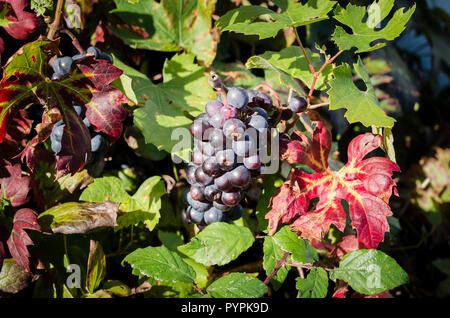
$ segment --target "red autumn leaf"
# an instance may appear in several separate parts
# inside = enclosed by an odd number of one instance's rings
[[[0,143],[4,140],[6,129],[11,118],[20,110],[31,104],[41,104],[50,109],[54,107],[58,108],[64,121],[65,125],[62,137],[62,148],[57,154],[57,177],[69,173],[74,173],[81,170],[84,166],[87,158],[90,154],[90,137],[88,129],[74,110],[73,104],[85,105],[87,109],[86,116],[95,129],[108,135],[113,142],[121,135],[123,127],[122,123],[126,116],[126,112],[120,103],[127,102],[126,97],[117,89],[109,85],[121,75],[122,71],[103,60],[98,60],[91,56],[74,61],[71,72],[59,80],[53,81],[48,78],[48,62],[51,57],[58,54],[58,41],[39,40],[27,44],[19,50],[5,67],[4,77],[0,83]],[[39,142],[46,139],[41,136]],[[30,147],[35,147],[35,141]],[[31,153],[29,148],[26,153]],[[27,68],[22,67],[29,64]]]
[[[392,176],[393,171],[400,171],[399,167],[393,162],[386,158],[378,157],[363,159],[367,154],[381,145],[382,136],[369,133],[363,134],[353,139],[348,148],[348,163],[338,171],[333,171],[329,168],[327,160],[331,145],[331,135],[321,122],[317,122],[312,141],[299,141],[301,147],[295,147],[301,152],[287,157],[298,158],[298,162],[307,165],[316,172],[311,175],[299,170],[295,170],[290,177],[271,200],[271,210],[266,216],[269,221],[270,235],[274,234],[279,223],[291,223],[291,228],[304,238],[321,240],[328,231],[331,224],[335,225],[339,230],[343,231],[346,224],[346,214],[340,200],[348,201],[349,213],[353,228],[356,229],[358,241],[362,243],[368,248],[375,248],[383,241],[385,232],[389,231],[389,227],[386,217],[392,214],[388,202],[395,185]],[[313,198],[320,198],[314,210],[308,210],[310,203]]]
[[[21,167],[19,163],[12,165],[7,161],[2,161],[0,164],[4,166],[2,170],[4,175],[0,175],[0,194],[5,195],[11,202],[11,206],[18,206],[22,205],[28,201],[29,199],[28,195],[30,186],[30,177],[22,176]]]
[[[336,244],[332,250],[331,249],[330,257],[336,255],[338,259],[340,259],[346,254],[355,250],[361,249],[365,248],[363,244],[362,243],[358,241],[357,237],[354,235],[349,235],[344,237],[343,237],[342,241]]]
[[[5,139],[10,142],[22,146],[26,146],[26,142],[27,142],[25,138],[31,131],[33,121],[27,118],[27,112],[24,110],[19,110],[11,120],[8,126]]]
[[[41,19],[40,19],[34,14],[23,10],[29,5],[29,0],[0,0],[0,10],[5,9],[6,17],[5,15],[6,20],[10,21],[4,28],[10,35],[16,39],[20,40],[24,40],[28,39],[31,35],[35,34],[37,30],[41,23]],[[4,8],[6,4],[7,8]]]
[[[344,286],[339,288],[333,293],[332,298],[345,298],[347,291],[348,293],[348,287],[346,286]]]
[[[26,208],[18,210],[15,214],[13,224],[13,228],[10,236],[7,242],[8,247],[12,257],[16,260],[18,264],[25,268],[27,272],[30,272],[29,261],[30,254],[27,248],[30,245],[34,245],[28,234],[23,230],[28,229],[40,231],[40,227],[37,221],[36,215],[34,211]]]

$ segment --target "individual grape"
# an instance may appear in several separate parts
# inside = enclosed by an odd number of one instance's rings
[[[256,105],[257,91],[255,90],[249,90],[247,91],[248,99],[248,103],[250,106],[254,106]]]
[[[188,204],[194,209],[200,212],[204,212],[205,211],[211,207],[211,203],[207,202],[203,202],[195,200],[191,197],[190,192],[188,192],[188,194],[186,196]]]
[[[218,112],[208,119],[211,126],[218,129],[222,129],[225,122],[226,122],[226,118],[220,113],[222,112]]]
[[[239,114],[239,113],[238,109],[230,105],[224,105],[220,110],[220,112],[222,116],[226,120],[233,118],[237,118]]]
[[[83,120],[84,125],[85,125],[88,129],[91,125],[87,117],[86,116]]]
[[[207,185],[211,184],[214,180],[213,178],[206,174],[203,170],[201,166],[195,170],[195,178],[199,184],[206,186]]]
[[[232,169],[236,166],[237,160],[236,156],[233,150],[231,149],[226,149],[217,152],[215,157],[216,161],[220,168],[221,169],[225,171],[228,171]]]
[[[196,146],[201,150],[203,154],[209,157],[210,156],[214,156],[215,154],[215,148],[209,142],[205,142],[196,140]]]
[[[226,138],[223,134],[222,130],[214,128],[208,135],[208,138],[211,145],[212,146],[217,150],[218,149],[224,149],[224,148],[226,144]]]
[[[262,131],[268,128],[268,123],[266,119],[262,116],[258,115],[255,115],[251,117],[248,124],[249,126],[254,128],[259,131]]]
[[[192,185],[198,182],[196,180],[195,177],[195,170],[199,167],[193,164],[190,164],[186,167],[185,171],[186,177],[187,182]]]
[[[193,199],[199,201],[203,201],[205,200],[204,193],[204,187],[199,185],[192,185],[190,188],[190,195],[192,198]]]
[[[58,153],[61,150],[62,146],[61,142],[63,133],[64,125],[56,125],[56,123],[53,127],[52,132],[50,137],[51,143],[51,148],[54,153]]]
[[[289,101],[289,108],[295,113],[299,113],[304,112],[307,108],[307,102],[305,99],[305,98],[298,96],[293,96]]]
[[[208,121],[201,119],[197,119],[195,120],[194,120],[190,127],[190,132],[192,136],[196,139],[200,140],[207,141],[206,135],[205,137],[204,135],[205,131],[211,127]]]
[[[202,153],[202,152],[198,147],[194,147],[192,154],[192,162],[197,165],[202,165],[204,161],[205,160],[209,157],[208,156]]]
[[[191,207],[189,207],[185,210],[184,208],[181,213],[181,218],[182,222],[186,224],[189,224],[193,221],[190,218],[190,211]]]
[[[226,213],[227,218],[233,221],[236,220],[237,220],[242,217],[243,213],[243,207],[239,204],[235,206],[232,209]]]
[[[244,188],[248,186],[250,182],[251,178],[249,170],[244,166],[239,166],[234,169],[226,174],[229,181],[233,187]]]
[[[227,97],[228,104],[240,109],[247,105],[249,99],[248,96],[247,91],[241,87],[233,87],[228,90]]]
[[[95,135],[91,140],[91,151],[93,152],[97,152],[100,148],[103,142],[103,138],[102,135],[98,134],[99,135]]]
[[[280,115],[281,120],[289,120],[293,115],[293,111],[289,108],[285,109],[283,109],[281,113],[281,117]]]
[[[232,148],[236,155],[241,157],[245,157],[249,155],[249,154],[253,154],[256,153],[256,146],[257,146],[256,142],[250,134],[245,134],[243,138],[239,140],[233,141]]]
[[[223,217],[223,212],[218,209],[214,207],[212,207],[212,208],[205,212],[204,215],[204,222],[208,225],[212,223],[218,222],[222,221]]]
[[[236,205],[240,202],[241,198],[241,196],[240,192],[223,192],[221,198],[221,199],[223,203],[224,204],[231,207]]]
[[[103,52],[101,53],[100,53],[98,58],[101,59],[106,60],[109,64],[113,64],[113,59],[111,55],[107,53]]]
[[[53,63],[53,68],[56,74],[62,74],[64,75],[70,72],[71,66],[73,61],[71,57],[69,56],[63,56],[65,57],[56,58],[54,62]]]
[[[223,105],[222,103],[216,100],[212,100],[214,101],[209,101],[206,105],[205,109],[206,113],[209,117],[213,117],[215,114],[219,113]]]
[[[190,219],[195,223],[199,223],[203,222],[204,216],[204,212],[200,211],[197,210],[192,207],[189,213],[190,215]]]
[[[213,207],[221,211],[228,211],[232,208],[220,202],[216,201],[213,202]]]
[[[206,113],[202,113],[195,118],[197,121],[197,119],[199,120],[201,119],[207,121],[209,120],[209,117]]]
[[[55,73],[53,74],[52,75],[51,80],[54,81],[58,80],[65,74],[59,73]]]
[[[81,106],[75,105],[73,107],[76,113],[81,116],[82,108]]]
[[[261,162],[259,156],[256,154],[251,156],[246,157],[243,159],[243,163],[246,168],[250,170],[255,170],[257,169],[261,166]]]
[[[215,184],[217,188],[222,191],[231,191],[233,188],[233,184],[232,184],[228,174],[230,172],[227,172],[221,176],[214,179],[214,186]]]
[[[218,176],[221,172],[221,170],[216,160],[216,157],[209,157],[203,162],[202,169],[207,175],[214,177]]]
[[[204,196],[207,200],[212,201],[214,201],[221,198],[221,192],[214,183],[205,187],[204,192]]]
[[[265,92],[257,91],[257,102],[260,107],[264,107],[263,108],[268,110],[269,109],[273,106],[273,102],[271,98],[267,94],[263,93]]]
[[[228,138],[232,140],[237,140],[241,138],[244,135],[246,127],[242,121],[238,119],[234,118],[230,119],[229,119],[224,123],[223,128],[223,132],[226,138]]]
[[[251,109],[250,108],[249,113],[252,115],[258,115],[264,117],[264,118],[267,122],[268,116],[267,111],[260,107],[255,107]]]
[[[100,53],[99,49],[95,48],[97,47],[90,46],[87,50],[86,52],[89,53],[94,54],[94,57],[97,58],[99,57]]]

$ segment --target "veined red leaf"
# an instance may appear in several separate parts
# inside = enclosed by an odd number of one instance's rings
[[[21,167],[19,163],[12,165],[7,161],[5,162],[0,162],[0,165],[6,163],[3,169],[5,175],[0,175],[0,195],[5,195],[11,202],[11,206],[19,206],[27,202],[29,199],[28,195],[30,186],[30,177],[26,176],[22,176],[22,172]]]
[[[5,18],[10,21],[4,28],[10,35],[16,39],[20,40],[24,40],[28,39],[31,35],[35,34],[37,30],[41,23],[41,19],[39,18],[33,13],[25,11],[24,10],[29,4],[29,0],[0,0],[0,10],[4,9],[4,5],[8,6],[7,11]]]
[[[57,162],[58,176],[79,171],[84,167],[86,159],[90,154],[90,138],[88,130],[73,108],[73,104],[85,105],[87,109],[86,116],[93,127],[109,136],[112,141],[116,140],[121,134],[126,113],[121,103],[128,101],[118,89],[111,87],[110,83],[119,77],[122,71],[103,60],[97,60],[91,55],[73,62],[71,72],[59,80],[52,81],[47,76],[50,72],[48,64],[50,57],[58,55],[58,41],[40,40],[26,44],[9,60],[4,69],[4,77],[0,83],[0,143],[4,140],[9,121],[20,110],[32,104],[41,104],[50,109],[57,106],[61,114],[65,124],[62,140],[62,149],[57,155]],[[40,140],[44,139],[41,135]]]
[[[34,211],[26,208],[18,210],[15,214],[13,224],[13,228],[10,236],[7,242],[8,247],[12,257],[15,259],[18,264],[25,268],[27,272],[30,272],[29,261],[30,254],[27,248],[30,245],[34,245],[28,234],[23,230],[28,229],[40,231],[40,227],[37,221],[36,215]]]
[[[364,159],[367,154],[381,145],[383,137],[369,133],[358,136],[351,141],[348,148],[348,163],[337,172],[330,169],[327,160],[331,145],[331,135],[322,123],[318,122],[313,135],[313,139],[308,141],[303,137],[291,140],[296,146],[283,148],[288,151],[293,150],[298,153],[285,154],[287,158],[296,158],[295,162],[307,165],[315,171],[312,175],[296,169],[271,201],[271,210],[266,216],[269,221],[270,235],[274,234],[279,223],[291,223],[291,228],[304,238],[311,240],[321,240],[332,224],[342,231],[346,224],[346,215],[340,200],[348,201],[349,213],[353,228],[357,230],[357,240],[368,248],[375,248],[383,241],[385,232],[389,231],[387,216],[392,215],[388,202],[395,184],[392,178],[393,171],[400,171],[399,167],[393,162],[386,158],[376,157]],[[317,205],[312,210],[308,210],[312,198],[319,198]]]

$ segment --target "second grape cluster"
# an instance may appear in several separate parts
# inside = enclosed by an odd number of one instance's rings
[[[194,223],[204,226],[216,222],[228,222],[239,219],[243,213],[243,208],[240,203],[251,184],[252,178],[261,175],[263,168],[260,155],[262,149],[267,147],[268,141],[268,130],[271,125],[271,116],[274,112],[273,101],[268,95],[260,91],[246,90],[240,87],[232,87],[227,92],[218,96],[217,100],[208,101],[204,112],[195,119],[190,127],[190,132],[194,139],[194,148],[192,154],[192,161],[188,165],[185,171],[187,180],[191,188],[185,192],[184,199],[187,207],[182,213],[182,218],[185,223]]]

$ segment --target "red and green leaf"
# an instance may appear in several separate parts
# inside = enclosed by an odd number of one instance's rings
[[[8,161],[4,162],[0,162],[1,165],[5,165],[3,166],[0,172],[0,199],[3,195],[10,200],[12,206],[18,206],[22,205],[27,202],[28,202],[29,198],[28,194],[30,187],[30,177],[26,176],[22,176],[22,172],[21,167],[19,163],[12,165]]]
[[[34,211],[26,208],[18,210],[15,214],[13,224],[13,228],[10,236],[7,242],[8,247],[12,257],[15,259],[18,264],[25,268],[27,272],[30,272],[29,260],[30,254],[26,246],[34,245],[31,239],[25,231],[25,229],[29,229],[37,231],[40,231],[40,227],[37,221],[36,215]]]
[[[328,231],[332,224],[343,232],[346,224],[346,214],[340,200],[348,201],[349,213],[353,228],[356,229],[358,241],[369,248],[375,248],[383,241],[385,232],[389,231],[387,216],[392,215],[388,202],[395,185],[392,176],[393,171],[400,171],[399,167],[393,162],[386,158],[376,157],[364,159],[367,154],[381,145],[383,137],[367,133],[359,136],[352,140],[348,148],[348,162],[340,171],[333,171],[329,168],[327,160],[331,145],[331,136],[322,122],[318,122],[313,135],[313,139],[308,141],[305,136],[298,136],[282,147],[283,158],[289,158],[291,163],[299,163],[306,164],[316,172],[311,175],[299,170],[295,171],[272,199],[271,204],[272,209],[265,217],[269,219],[270,235],[274,234],[279,223],[290,223],[292,229],[302,237],[311,240],[321,240]],[[320,198],[314,209],[308,210],[312,198]]]
[[[52,81],[47,77],[51,72],[48,65],[50,58],[58,54],[58,41],[41,40],[29,43],[20,49],[6,65],[4,69],[4,76],[0,84],[0,143],[4,140],[10,120],[21,110],[33,104],[40,104],[49,109],[55,107],[59,109],[65,124],[62,140],[62,150],[57,153],[58,159],[57,164],[58,176],[68,173],[74,173],[82,169],[90,153],[90,138],[88,130],[74,110],[73,105],[85,105],[87,109],[86,116],[95,129],[107,134],[113,142],[121,135],[123,127],[122,123],[126,116],[126,112],[121,104],[127,101],[126,97],[117,89],[109,85],[121,75],[122,71],[103,60],[98,60],[91,56],[78,60],[73,63],[71,72],[59,80]]]
[[[10,35],[16,39],[21,40],[25,40],[37,32],[36,31],[41,23],[41,19],[37,17],[34,13],[28,12],[24,10],[29,4],[29,0],[0,0],[0,10],[3,13],[0,17],[1,24],[4,28]]]

